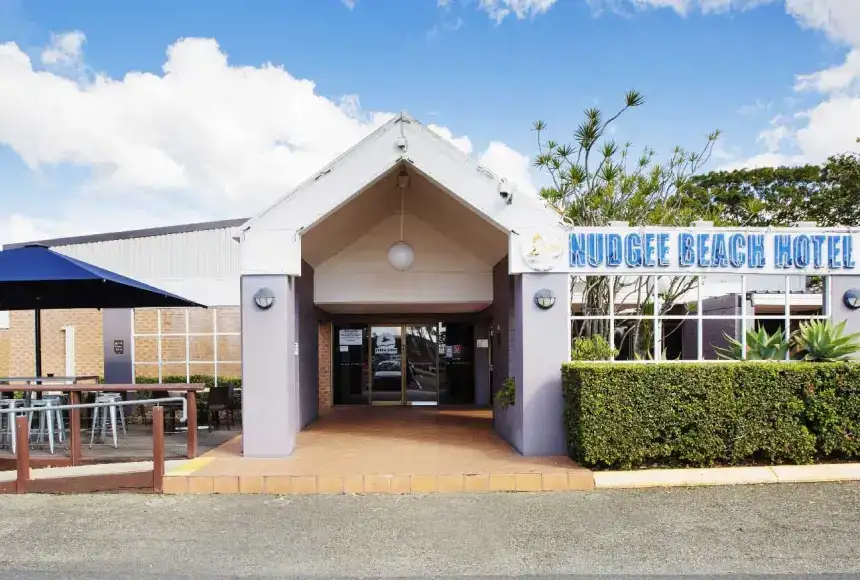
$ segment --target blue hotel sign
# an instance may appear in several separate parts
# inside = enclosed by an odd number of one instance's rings
[[[656,229],[576,228],[568,232],[545,233],[535,232],[520,234],[520,254],[511,260],[511,271],[553,271],[590,274],[654,274],[732,273],[787,274],[856,274],[858,253],[860,249],[860,231],[789,228],[766,230],[742,230],[723,228]]]

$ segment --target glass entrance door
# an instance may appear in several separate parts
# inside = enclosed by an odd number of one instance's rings
[[[439,397],[439,375],[440,339],[438,324],[408,325],[370,326],[370,351],[369,388],[368,399],[371,404],[384,405],[437,405]]]
[[[399,405],[405,402],[403,392],[403,353],[402,326],[370,326],[370,379],[369,400],[371,404],[392,404]]]
[[[404,400],[407,405],[434,405],[438,404],[439,382],[439,324],[431,325],[406,326],[404,335],[406,343],[405,350],[405,385]]]

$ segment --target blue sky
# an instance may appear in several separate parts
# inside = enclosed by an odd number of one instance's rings
[[[549,122],[553,138],[567,139],[587,106],[614,110],[626,89],[635,88],[645,94],[647,105],[622,117],[614,137],[666,153],[675,145],[697,149],[714,127],[724,131],[713,166],[811,162],[847,147],[849,131],[830,144],[827,129],[834,121],[819,114],[851,114],[850,125],[860,133],[854,76],[833,89],[797,90],[798,76],[834,70],[860,76],[860,71],[843,65],[860,39],[798,0],[448,0],[356,0],[351,9],[340,0],[266,0],[102,1],[0,0],[0,41],[30,57],[26,81],[11,87],[14,76],[0,72],[0,96],[17,90],[20,110],[0,112],[0,195],[6,208],[0,212],[8,237],[112,229],[116,226],[255,213],[270,194],[293,183],[332,153],[304,145],[308,157],[277,157],[292,168],[274,168],[264,142],[292,132],[291,125],[334,113],[328,109],[277,120],[280,131],[270,134],[262,111],[277,116],[277,103],[258,103],[253,91],[267,91],[263,75],[234,96],[230,83],[245,83],[241,73],[209,85],[204,75],[230,66],[258,72],[266,62],[283,68],[291,78],[314,81],[316,94],[337,104],[347,95],[361,107],[340,107],[361,126],[343,125],[344,119],[325,118],[339,149],[349,146],[380,115],[403,109],[468,141],[464,148],[479,158],[495,140],[527,160],[536,153],[531,124],[538,117]],[[163,77],[167,48],[184,38],[214,39],[230,62],[218,69],[217,52],[188,49],[182,74],[206,87],[196,98],[166,99],[167,83],[152,94],[126,82],[126,74],[136,71]],[[243,162],[234,176],[210,168],[224,164],[205,157],[220,151],[211,141],[232,136],[254,143],[260,154]],[[123,85],[121,101],[142,103],[129,111],[92,88],[99,77]],[[307,100],[292,101],[289,86],[271,92],[288,107],[307,110]],[[191,119],[178,151],[174,132],[186,113]],[[215,125],[236,118],[229,129],[208,134],[205,111]],[[152,164],[142,168],[128,165],[128,157],[152,154]],[[272,171],[259,187],[246,173]],[[541,178],[521,167],[516,176],[539,184]],[[506,4],[526,12],[494,18]],[[79,43],[62,44],[63,34],[80,34]],[[297,127],[295,141],[316,141]],[[842,19],[857,15],[860,28],[860,12],[849,6]],[[56,58],[44,57],[53,40]],[[70,103],[69,116],[54,117]],[[204,127],[197,141],[187,134]],[[808,84],[820,86],[821,77],[812,77]],[[261,113],[251,118],[244,105]],[[149,110],[148,97],[161,103]],[[258,194],[236,191],[252,187]]]

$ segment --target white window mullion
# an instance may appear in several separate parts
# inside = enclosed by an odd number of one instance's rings
[[[132,384],[136,384],[136,364],[135,341],[135,310],[132,309],[130,312],[130,318],[131,316],[130,325],[131,330],[130,335],[130,346],[129,344],[130,351],[132,375]]]
[[[747,279],[746,275],[741,275],[741,330],[740,328],[741,335],[741,359],[746,361],[747,355],[747,344],[746,340],[747,328],[747,310],[746,306],[747,298],[746,300],[747,290]]]
[[[161,309],[157,309],[157,353],[158,375],[158,382],[160,385],[163,381],[163,368],[162,345],[162,324]]]
[[[662,332],[659,313],[660,309],[659,284],[659,276],[653,276],[653,329],[654,333],[653,342],[654,353],[653,360],[659,362],[662,357]]]
[[[609,325],[608,340],[611,348],[610,353],[610,360],[615,360],[615,343],[614,339],[615,335],[615,314],[614,310],[615,302],[614,290],[615,276],[608,276],[608,281],[609,285],[608,292],[608,307]]]
[[[185,320],[185,355],[186,377],[186,383],[190,383],[191,370],[190,369],[190,334],[189,336],[190,328],[190,320],[189,308],[184,308]]]
[[[700,361],[704,360],[703,351],[703,303],[702,290],[703,276],[697,276],[697,307],[696,311],[697,323],[697,360]]]
[[[790,340],[791,332],[790,328],[791,324],[791,276],[785,276],[784,326],[784,335],[786,343]],[[785,359],[788,360],[790,354],[787,349]]]
[[[214,376],[214,386],[217,387],[218,385],[218,342],[217,319],[217,309],[213,309],[212,316],[213,314],[212,324],[213,332],[212,336],[213,342]]]

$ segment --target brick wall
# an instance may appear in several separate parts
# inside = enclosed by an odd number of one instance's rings
[[[10,376],[10,331],[7,329],[0,329],[0,377],[5,377]]]
[[[322,415],[329,411],[333,405],[332,382],[332,323],[323,321],[319,323],[318,338],[318,357],[319,365],[318,369],[319,383],[319,414]]]
[[[75,327],[75,375],[103,375],[102,313],[97,310],[44,310],[42,314],[42,360],[43,374],[65,375],[65,334],[62,327],[69,325]],[[31,376],[35,373],[34,344],[34,311],[10,312],[10,329],[0,331],[0,376]],[[163,375],[186,376],[186,341],[185,337],[186,321],[183,309],[165,309],[161,311],[162,333],[180,333],[184,335],[162,337]],[[211,333],[216,324],[219,332],[240,332],[240,317],[238,307],[217,309],[189,309],[188,332],[193,333]],[[241,364],[223,361],[241,361],[241,336],[234,335],[217,337],[218,361],[218,375],[224,377],[241,377]],[[191,374],[213,375],[215,350],[212,336],[190,336],[189,345]],[[135,337],[134,344],[136,361],[158,362],[157,337]],[[156,334],[158,327],[157,311],[153,309],[135,310],[135,334]],[[158,365],[135,365],[136,376],[158,377]]]
[[[62,327],[69,325],[75,327],[75,375],[101,375],[103,370],[102,316],[99,310],[46,310],[41,312],[42,371],[44,375],[51,373],[58,376],[66,375],[65,360],[65,333]],[[10,327],[8,331],[9,368],[8,376],[34,376],[35,366],[34,311],[15,311],[10,313]]]

